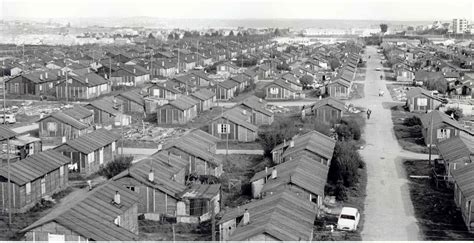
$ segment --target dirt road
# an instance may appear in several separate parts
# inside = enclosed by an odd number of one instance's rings
[[[367,59],[367,71],[365,85],[365,97],[352,103],[373,110],[371,118],[367,121],[364,134],[366,145],[360,152],[367,165],[368,181],[364,215],[365,219],[362,234],[362,240],[421,240],[408,189],[407,178],[402,165],[402,157],[421,157],[425,155],[415,155],[402,150],[394,135],[390,109],[382,104],[393,102],[385,85],[385,80],[381,80],[380,75],[384,72],[374,70],[381,67],[379,56],[376,52],[375,47],[367,47],[365,56],[370,55],[372,59]],[[385,94],[381,98],[378,94],[381,88]]]

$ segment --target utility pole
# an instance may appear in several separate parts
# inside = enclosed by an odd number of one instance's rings
[[[211,200],[211,224],[212,230],[211,228],[212,236],[212,241],[214,242],[216,239],[216,233],[215,229],[216,225],[215,218],[215,201],[213,200]]]
[[[12,209],[11,200],[12,190],[11,186],[10,165],[10,150],[9,152],[10,146],[10,139],[11,138],[7,137],[7,184],[8,204],[8,209],[9,225],[12,225]],[[3,91],[3,123],[6,124],[6,84],[4,76],[4,68],[2,65]]]
[[[65,76],[66,74],[65,78],[66,82],[65,80],[65,84],[66,100],[66,106],[68,103],[68,92],[69,94],[68,89],[68,67],[67,69],[68,65],[66,65],[66,72]]]
[[[175,225],[173,222],[172,227],[173,241],[173,243],[174,243],[176,239],[175,234]]]
[[[123,118],[125,117],[121,116],[121,123],[120,121],[121,127],[121,157],[123,157],[123,149],[124,145],[122,144],[124,144],[123,140],[124,142],[124,138],[123,123]]]
[[[432,145],[433,129],[433,110],[430,115],[430,136],[429,153],[429,165],[431,165],[432,149]]]

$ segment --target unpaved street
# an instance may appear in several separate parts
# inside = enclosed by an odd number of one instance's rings
[[[392,101],[389,93],[385,86],[385,81],[380,79],[381,72],[374,69],[381,66],[379,55],[374,47],[368,46],[364,55],[367,62],[367,71],[365,85],[365,97],[352,103],[372,110],[372,115],[366,124],[364,135],[366,146],[360,152],[367,165],[368,181],[364,224],[362,234],[362,240],[421,240],[408,189],[407,178],[402,165],[402,156],[410,156],[414,154],[403,151],[395,138],[389,105]],[[380,89],[384,90],[385,94],[382,98],[378,95]],[[422,154],[415,157],[423,157]],[[371,58],[367,59],[368,54]]]

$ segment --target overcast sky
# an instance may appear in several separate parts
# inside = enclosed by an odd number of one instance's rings
[[[126,17],[143,16],[169,18],[230,18],[234,19],[245,18],[284,18],[339,19],[378,20],[449,20],[453,18],[466,18],[470,20],[474,20],[474,0],[126,0],[0,0],[0,18],[26,18],[105,17]]]

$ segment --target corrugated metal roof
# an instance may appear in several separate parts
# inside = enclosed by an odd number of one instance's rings
[[[273,114],[273,112],[269,110],[266,109],[267,102],[262,99],[252,95],[241,102],[240,105],[247,107],[251,109],[259,112],[264,114],[268,116],[272,116]]]
[[[429,128],[430,126],[431,120],[431,116],[433,120],[433,127],[435,128],[439,126],[443,123],[465,132],[472,135],[474,134],[470,131],[464,128],[455,120],[443,112],[441,112],[438,110],[434,110],[429,113],[421,117],[422,124],[424,128]]]
[[[166,151],[162,151],[151,156],[132,165],[132,167],[114,177],[113,180],[117,180],[124,177],[129,176],[137,180],[150,187],[155,188],[166,193],[172,197],[179,198],[178,194],[182,192],[186,188],[185,185],[173,180],[173,176],[177,174],[182,169],[188,165],[188,162],[172,154],[168,154]],[[154,182],[149,181],[148,177],[151,170],[153,170],[154,176]]]
[[[115,96],[120,96],[126,99],[134,102],[140,105],[144,106],[145,103],[142,95],[138,93],[140,92],[139,91],[134,90],[130,91],[129,91],[121,93]]]
[[[458,187],[461,191],[464,197],[468,200],[474,200],[474,164],[471,164],[467,165],[452,171],[453,178]]]
[[[94,151],[112,143],[113,142],[119,140],[120,136],[108,130],[104,129],[100,129],[87,134],[86,134],[75,139],[67,141],[66,143],[58,146],[57,149],[61,149],[66,145],[84,154],[88,154]]]
[[[232,109],[228,110],[221,115],[213,119],[214,120],[220,119],[222,118],[230,121],[236,124],[255,132],[258,131],[258,127],[248,121],[249,117],[252,114],[245,115],[241,114],[245,111],[246,113],[246,111],[239,107],[233,107]]]
[[[216,146],[217,138],[216,138],[209,134],[203,136],[199,136],[205,132],[199,130],[196,130],[191,133],[179,138],[169,142],[162,147],[166,150],[170,148],[175,147],[185,152],[202,159],[213,164],[218,165],[222,164],[222,159],[218,156],[214,154],[209,150],[211,146]]]
[[[86,108],[82,106],[75,106],[74,108],[63,110],[63,113],[77,120],[84,119],[93,115],[94,113]]]
[[[313,226],[317,211],[316,205],[305,199],[299,197],[293,192],[287,190],[282,192],[268,196],[262,199],[225,212],[218,224],[234,219],[243,215],[246,208],[250,215],[250,221],[248,225],[238,225],[233,234],[231,235],[229,240],[235,241],[246,240],[253,236],[260,234],[268,234],[278,240],[285,241],[308,240],[312,239]]]
[[[451,162],[459,161],[461,160],[465,162],[472,162],[472,158],[474,158],[474,136],[461,132],[459,135],[443,141],[439,142],[437,146],[439,152],[444,161]]]
[[[18,185],[23,185],[34,180],[43,176],[48,173],[57,169],[62,166],[71,162],[70,158],[64,156],[58,152],[52,150],[48,150],[43,152],[37,153],[15,163],[11,164],[10,169],[10,177],[12,182]],[[0,170],[0,176],[7,178],[8,172],[6,167],[2,167]]]
[[[277,170],[277,178],[273,179],[269,178],[262,188],[262,192],[276,192],[284,190],[285,185],[292,184],[302,188],[312,193],[320,196],[324,195],[324,189],[326,184],[329,167],[306,156],[302,156],[300,157],[280,164],[276,166],[268,169],[266,174],[265,170],[258,173],[250,180],[253,181],[260,179],[269,175],[270,175],[274,167]]]
[[[56,112],[44,117],[41,119],[38,120],[41,121],[49,117],[51,117],[61,122],[71,126],[77,129],[81,130],[83,129],[87,129],[89,126],[67,115],[62,112]]]
[[[97,241],[127,241],[138,240],[138,235],[122,227],[115,225],[114,221],[117,216],[122,214],[136,204],[138,200],[137,194],[127,189],[116,182],[112,181],[108,181],[107,183],[94,189],[90,192],[81,200],[75,203],[69,204],[63,204],[63,207],[55,209],[50,213],[21,231],[26,232],[35,228],[51,222],[55,222],[75,232],[84,237]],[[121,200],[120,207],[112,203],[114,196],[118,190]]]
[[[310,106],[314,109],[316,109],[318,108],[326,105],[331,106],[342,111],[345,110],[345,103],[342,101],[333,97],[328,97],[326,98],[325,98],[316,102],[312,105]]]
[[[215,93],[207,89],[200,89],[200,90],[193,93],[190,95],[198,99],[203,101],[208,100],[214,97],[215,97]]]
[[[191,108],[199,103],[199,101],[187,96],[181,96],[175,100],[171,101],[169,104],[181,110],[186,110]]]
[[[283,157],[286,157],[304,150],[307,150],[328,159],[329,162],[332,158],[336,141],[329,137],[316,131],[311,131],[303,135],[293,138],[294,142],[294,147],[288,147],[284,153],[283,152]]]
[[[1,141],[12,138],[18,135],[16,133],[4,125],[0,125],[0,141]]]
[[[108,100],[108,99],[103,98],[99,100],[96,100],[84,106],[87,108],[87,106],[91,106],[94,107],[99,110],[104,111],[114,116],[115,116],[120,113],[118,110],[113,108],[113,103]]]

